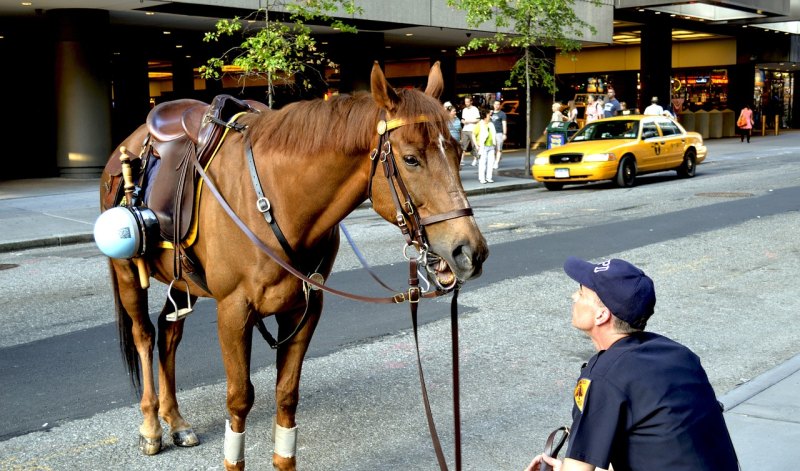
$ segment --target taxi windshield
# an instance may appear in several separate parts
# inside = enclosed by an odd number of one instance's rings
[[[573,142],[582,141],[589,141],[613,139],[636,139],[638,136],[639,124],[639,120],[615,120],[613,121],[599,121],[588,124],[576,133],[572,139]]]

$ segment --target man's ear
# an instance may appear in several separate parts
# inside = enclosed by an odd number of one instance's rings
[[[612,321],[612,315],[609,309],[604,306],[600,306],[597,310],[594,317],[595,321],[595,325],[599,326]]]

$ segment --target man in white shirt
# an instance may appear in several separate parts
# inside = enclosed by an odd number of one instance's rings
[[[664,109],[658,103],[658,97],[654,96],[651,100],[651,104],[644,109],[643,115],[653,115],[662,116],[664,113]]]
[[[472,166],[477,166],[477,156],[476,145],[473,136],[473,132],[475,125],[481,120],[480,112],[477,107],[472,105],[472,98],[468,96],[464,98],[464,108],[462,109],[461,120],[463,126],[461,132],[462,159],[462,165],[468,148],[473,158]]]

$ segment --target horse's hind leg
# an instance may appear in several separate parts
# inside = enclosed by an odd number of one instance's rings
[[[122,260],[111,260],[112,278],[115,288],[118,322],[120,326],[120,342],[132,380],[136,386],[135,376],[138,371],[136,353],[141,369],[141,397],[140,406],[143,416],[143,421],[139,428],[140,437],[139,448],[145,455],[154,455],[160,451],[163,431],[158,416],[159,405],[154,383],[153,366],[153,354],[155,329],[148,315],[147,291],[141,288],[138,279],[138,270],[133,262]]]
[[[159,364],[159,415],[168,423],[173,441],[176,446],[185,447],[195,446],[199,444],[199,440],[191,426],[182,416],[180,412],[176,395],[175,366],[175,359],[177,348],[182,338],[184,327],[185,318],[174,322],[166,321],[166,314],[173,311],[174,307],[171,302],[167,300],[158,320],[159,329],[158,342]],[[177,302],[179,308],[184,308],[187,301],[184,293],[174,292],[173,297]],[[193,305],[197,298],[192,296],[191,302]]]
[[[276,361],[277,372],[275,397],[277,410],[273,439],[274,441],[273,466],[280,471],[292,471],[296,469],[296,444],[297,428],[295,419],[299,396],[299,385],[303,361],[315,329],[319,320],[322,308],[322,293],[315,293],[309,300],[305,322],[295,336],[289,341],[278,349]],[[276,317],[279,327],[279,340],[286,338],[294,331],[302,317],[302,311],[294,314],[283,314]]]

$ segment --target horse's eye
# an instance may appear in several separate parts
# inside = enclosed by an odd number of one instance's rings
[[[404,155],[403,159],[406,165],[411,166],[418,166],[419,162],[416,156],[412,155]]]

